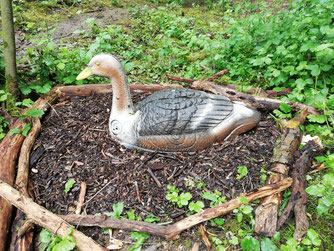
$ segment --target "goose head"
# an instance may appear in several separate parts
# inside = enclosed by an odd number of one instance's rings
[[[129,87],[126,75],[124,70],[121,64],[115,57],[110,54],[103,53],[95,56],[91,59],[89,63],[87,68],[82,71],[76,78],[78,80],[82,80],[94,75],[109,78],[111,82],[112,86],[113,97],[112,114],[125,113],[133,113],[133,106],[130,94]]]
[[[124,69],[123,68],[119,61],[113,56],[109,54],[103,53],[95,56],[91,59],[89,63],[87,68],[82,71],[77,77],[76,80],[82,80],[94,75],[104,77],[106,77],[112,80],[116,77],[120,75],[125,75]]]

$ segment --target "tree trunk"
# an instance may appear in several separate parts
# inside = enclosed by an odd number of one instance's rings
[[[17,99],[19,95],[19,91],[17,81],[16,55],[15,40],[14,25],[13,21],[12,2],[11,0],[1,0],[1,11],[2,23],[3,39],[4,51],[5,71],[6,87],[6,91],[12,95],[12,97],[7,99],[7,109],[12,108]]]

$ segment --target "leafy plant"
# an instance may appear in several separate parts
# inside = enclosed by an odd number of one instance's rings
[[[55,236],[50,232],[45,229],[43,229],[40,233],[40,237],[41,243],[40,250],[53,251],[69,251],[74,249],[75,247],[76,242],[75,238],[71,235],[73,232],[73,226],[70,231],[67,233],[63,239],[57,236]]]
[[[167,192],[166,199],[175,203],[181,208],[182,207],[188,205],[189,202],[192,197],[192,196],[189,192],[185,193],[181,192],[183,193],[179,194],[179,190],[174,187],[176,186],[167,185]]]
[[[328,168],[329,172],[323,176],[321,181],[320,182],[310,186],[306,188],[306,192],[311,195],[314,196],[319,197],[317,209],[318,214],[328,214],[329,210],[333,207],[334,203],[334,195],[333,197],[334,191],[334,154],[330,154],[326,159],[325,164]]]
[[[203,198],[209,200],[210,200],[210,207],[212,207],[223,203],[226,202],[226,196],[221,196],[221,191],[220,193],[217,189],[215,192],[216,193],[211,193],[208,191],[204,192],[202,195]]]
[[[259,241],[255,238],[251,236],[246,236],[241,242],[241,244],[242,250],[247,251],[260,251],[260,245]]]
[[[318,234],[315,230],[310,228],[310,229],[307,230],[307,234],[305,239],[302,242],[302,244],[309,246],[320,246],[321,244],[321,239],[320,239]]]
[[[65,184],[65,194],[67,194],[73,186],[75,183],[76,182],[75,179],[72,178],[68,180]]]
[[[241,179],[247,175],[248,174],[248,170],[246,166],[240,166],[237,171],[238,173],[237,179]]]

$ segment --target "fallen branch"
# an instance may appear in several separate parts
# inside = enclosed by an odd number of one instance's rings
[[[292,175],[293,181],[291,189],[291,195],[289,201],[277,223],[277,230],[279,230],[288,220],[294,211],[295,217],[295,222],[296,226],[293,238],[299,242],[304,238],[307,232],[309,225],[307,218],[306,206],[307,196],[305,189],[307,186],[306,175],[314,157],[320,154],[323,149],[321,146],[313,141],[310,141],[304,146],[302,155],[297,159],[293,168]]]
[[[15,165],[21,145],[25,137],[21,133],[12,135],[12,137],[9,132],[2,141],[0,145],[0,179],[9,184],[13,185],[14,181],[15,171]],[[5,250],[7,243],[7,236],[9,229],[12,212],[12,207],[4,200],[0,197],[0,250]],[[45,111],[49,108],[50,104],[54,102],[58,98],[53,88],[48,94],[38,99],[32,107],[24,110],[23,113],[24,113],[33,108],[39,109]],[[27,121],[18,118],[11,129],[18,129],[22,130],[24,125]]]
[[[59,95],[72,96],[79,96],[83,97],[95,95],[112,93],[112,88],[111,84],[92,84],[90,85],[80,85],[66,86],[58,87],[56,91]],[[182,86],[180,85],[165,85],[167,86],[156,84],[152,84],[150,85],[130,85],[130,90],[135,91],[149,92],[153,92],[169,88],[182,88]]]
[[[33,220],[35,223],[39,225],[62,238],[71,230],[72,226],[62,219],[44,208],[40,206],[36,203],[30,198],[21,194],[15,189],[6,183],[0,180],[0,195],[11,204],[13,205],[25,213],[29,219]],[[72,236],[76,239],[76,247],[80,250],[106,250],[99,245],[93,240],[77,230],[73,230]]]
[[[288,175],[289,167],[292,164],[294,152],[298,149],[302,138],[302,134],[299,125],[303,124],[306,118],[307,110],[303,110],[300,114],[293,119],[285,123],[282,134],[275,144],[271,161],[271,174],[267,180],[266,185],[278,182],[283,179]],[[267,236],[272,236],[275,234],[277,227],[277,217],[282,195],[278,193],[274,195],[263,198],[255,212],[255,232]]]
[[[292,109],[297,111],[308,108],[308,114],[319,115],[321,113],[317,111],[315,107],[309,106],[301,103],[281,100],[262,97],[254,96],[244,93],[225,87],[217,85],[211,82],[196,81],[190,86],[193,88],[211,92],[215,94],[222,95],[227,97],[233,101],[239,101],[245,103],[250,106],[257,109],[264,110],[269,110],[271,111],[279,108],[280,103],[285,103],[290,105]]]
[[[78,215],[69,215],[61,216],[63,219],[72,224],[78,224],[81,226],[94,226],[114,228],[147,233],[169,239],[175,238],[179,233],[200,223],[225,214],[239,207],[243,204],[238,197],[227,202],[205,210],[196,214],[190,216],[174,224],[167,226],[162,226],[155,224],[137,221],[113,219],[106,216]],[[241,195],[245,197],[250,202],[260,198],[280,192],[291,186],[292,181],[290,177],[275,184],[271,184]]]
[[[18,164],[17,177],[16,175],[15,187],[24,195],[29,197],[27,189],[28,182],[29,168],[29,160],[30,152],[37,136],[41,128],[40,120],[37,118],[33,120],[33,124],[31,129],[29,133],[23,142],[20,153]],[[10,247],[11,250],[32,250],[33,232],[28,230],[32,229],[23,228],[29,231],[25,233],[22,233],[22,227],[25,217],[24,213],[19,210],[16,213],[16,214],[12,229],[13,229],[12,235],[12,239]],[[17,229],[20,229],[21,233],[19,234]]]

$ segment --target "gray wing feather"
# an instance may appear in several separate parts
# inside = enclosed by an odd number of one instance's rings
[[[167,89],[153,94],[137,105],[136,110],[140,112],[140,116],[136,126],[136,130],[140,136],[157,135],[178,135],[209,130],[221,123],[233,110],[233,103],[225,97],[206,93],[199,91],[183,89]]]

